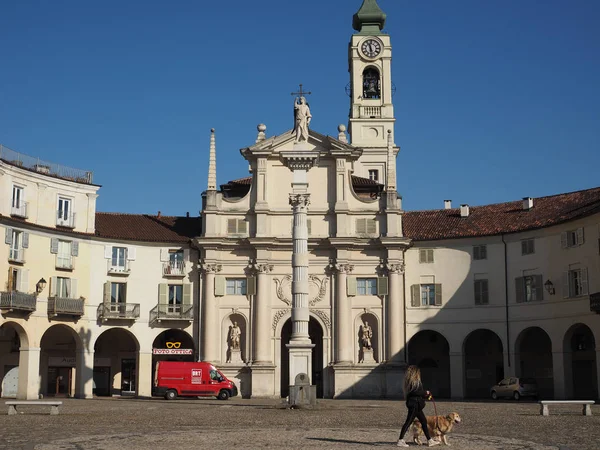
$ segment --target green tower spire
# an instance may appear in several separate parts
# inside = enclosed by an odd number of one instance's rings
[[[383,34],[381,30],[383,29],[386,19],[386,14],[382,11],[377,3],[377,0],[363,0],[363,4],[357,13],[353,17],[353,28],[361,34],[374,35]]]

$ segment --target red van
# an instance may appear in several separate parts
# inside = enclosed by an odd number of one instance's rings
[[[159,396],[163,396],[168,400],[174,399],[178,396],[214,396],[221,400],[227,400],[229,397],[238,396],[238,390],[234,382],[229,380],[217,369],[212,364],[205,362],[181,362],[159,361],[156,366],[155,370],[153,395]]]

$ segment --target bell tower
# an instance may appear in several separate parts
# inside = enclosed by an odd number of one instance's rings
[[[351,38],[349,49],[350,90],[351,104],[349,122],[349,130],[352,144],[366,149],[362,156],[367,156],[365,163],[381,153],[380,158],[376,158],[385,164],[389,135],[394,143],[394,110],[392,100],[392,87],[391,72],[392,50],[390,38],[383,30],[387,16],[379,7],[376,0],[364,0],[360,9],[353,17],[353,27],[357,32]]]

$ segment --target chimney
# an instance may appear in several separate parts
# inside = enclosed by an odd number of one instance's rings
[[[452,207],[452,200],[444,200],[444,209],[451,209]]]
[[[160,218],[161,216],[161,212],[159,209],[157,216],[157,218]]]
[[[533,209],[533,198],[529,197],[524,197],[523,200],[523,210],[530,210],[532,207]]]
[[[465,217],[463,218],[469,217],[470,212],[469,209],[469,205],[467,204],[462,204],[460,208],[461,210],[461,217]]]

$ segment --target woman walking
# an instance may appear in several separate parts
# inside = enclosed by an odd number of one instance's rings
[[[397,445],[399,447],[409,447],[403,438],[416,417],[419,421],[423,429],[423,431],[428,441],[428,446],[431,447],[441,443],[432,439],[428,430],[426,418],[423,412],[425,405],[425,400],[430,398],[430,392],[423,389],[421,378],[420,369],[416,366],[412,365],[407,368],[405,375],[403,388],[406,400],[406,405],[408,409],[406,420],[402,428]]]

